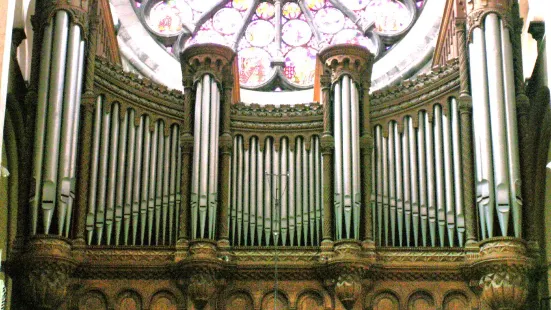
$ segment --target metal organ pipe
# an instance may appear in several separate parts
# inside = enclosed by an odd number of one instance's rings
[[[384,231],[383,240],[385,240],[384,244],[388,247],[389,225],[389,215],[390,213],[388,199],[389,178],[388,167],[388,140],[386,137],[382,137],[382,187],[383,185],[382,194],[383,217],[383,221]]]
[[[133,195],[132,214],[132,235],[133,233],[132,245],[136,245],[137,240],[138,224],[139,213],[140,203],[140,185],[142,166],[142,149],[143,135],[144,127],[146,126],[145,121],[145,117],[139,117],[139,125],[135,128],[136,132],[135,137],[135,147],[134,170]]]
[[[249,194],[250,188],[250,148],[246,148],[248,149],[244,149],[244,156],[240,156],[240,163],[242,158],[243,167],[242,165],[243,171],[243,212],[242,210],[243,218],[243,229],[242,227],[244,238],[244,244],[247,245],[248,241],[249,234],[248,234],[250,222],[249,218],[250,214],[250,198]]]
[[[260,146],[260,142],[256,139],[257,143],[259,143],[258,147],[257,162],[257,173],[256,171],[257,179],[257,189],[256,193],[257,205],[257,212],[256,210],[257,218],[256,222],[257,226],[257,241],[258,245],[262,244],[262,235],[264,227],[263,215],[264,209],[264,183],[265,179],[264,156],[264,150]]]
[[[406,245],[410,245],[411,235],[411,206],[412,208],[411,198],[410,181],[411,183],[410,166],[410,162],[409,137],[410,134],[409,129],[409,116],[403,120],[404,122],[404,130],[402,134],[402,156],[403,164],[404,198],[404,217],[405,223]]]
[[[211,105],[210,109],[212,114],[209,121],[210,121],[209,138],[209,187],[208,199],[209,207],[208,213],[209,220],[208,233],[209,239],[215,239],[215,228],[217,209],[218,167],[218,149],[219,127],[219,108],[220,106],[218,84],[213,79],[211,82]]]
[[[237,190],[238,188],[237,197],[237,215],[238,245],[241,245],[242,235],[243,227],[242,229],[243,215],[243,189],[244,185],[243,178],[243,167],[244,163],[243,154],[243,137],[238,135],[237,148],[238,148],[237,155],[237,165],[238,169],[237,176]]]
[[[144,129],[143,152],[143,164],[141,188],[140,216],[139,218],[140,224],[140,241],[142,245],[147,241],[145,241],[147,222],[147,215],[148,205],[150,169],[151,141],[150,121],[149,116],[146,115],[144,119]]]
[[[289,161],[289,165],[288,169],[289,173],[288,188],[288,201],[289,207],[288,218],[289,216],[288,230],[290,237],[290,244],[291,246],[295,245],[295,241],[296,221],[296,213],[295,209],[297,205],[295,202],[296,198],[295,186],[296,182],[295,164],[296,158],[296,140],[295,143],[295,149],[289,148],[289,156],[288,154]]]
[[[361,202],[361,186],[360,175],[361,177],[360,168],[361,167],[360,160],[360,151],[359,147],[360,143],[359,139],[360,135],[360,130],[359,132],[360,124],[359,99],[360,97],[356,83],[351,80],[351,141],[352,149],[351,147],[352,159],[352,193],[354,238],[359,239],[360,235],[360,229],[359,231],[360,224]],[[318,181],[320,178],[316,178]]]
[[[150,171],[149,176],[147,214],[148,236],[148,244],[151,245],[153,236],[155,205],[155,193],[156,189],[155,184],[157,177],[156,172],[157,174],[157,152],[159,129],[159,123],[155,121],[154,125],[154,129],[153,133],[151,137],[151,143],[150,166],[149,164]]]
[[[522,208],[521,181],[518,146],[516,105],[516,101],[514,89],[514,73],[512,45],[509,29],[501,22],[501,29],[502,39],[504,86],[505,96],[505,114],[507,126],[508,166],[510,178],[510,187],[514,234],[517,239],[521,237]]]
[[[203,79],[201,79],[197,82],[196,93],[196,98],[194,116],[194,147],[192,172],[191,199],[191,235],[192,239],[197,239],[197,230],[199,207],[199,198],[200,168],[200,160],[201,154],[200,150],[201,144],[201,125],[203,90]]]
[[[162,212],[163,200],[163,182],[165,174],[164,169],[164,164],[168,155],[164,151],[165,146],[164,143],[165,139],[164,130],[164,123],[159,120],[158,137],[158,147],[157,145],[158,150],[156,166],[157,173],[156,174],[156,188],[155,190],[156,194],[154,203],[155,211],[155,217],[156,239],[155,237],[156,244],[161,244],[161,237],[162,239],[162,244],[165,244],[166,237],[166,212],[164,217]]]
[[[418,123],[419,125],[417,133],[418,164],[419,176],[419,206],[421,226],[421,230],[422,242],[423,246],[427,246],[427,228],[428,216],[427,193],[427,167],[426,163],[425,138],[426,134],[425,121],[425,112],[420,112],[418,115]]]
[[[33,195],[30,199],[31,211],[31,230],[33,235],[37,233],[38,215],[38,210],[41,200],[42,176],[42,168],[44,152],[44,144],[46,128],[47,107],[49,83],[51,53],[52,47],[52,26],[49,24],[44,27],[42,43],[38,89],[37,99],[36,124],[36,131],[34,147],[33,177],[35,186]]]
[[[442,121],[444,153],[444,165],[445,169],[444,171],[445,179],[444,181],[445,187],[446,221],[448,229],[447,233],[450,246],[454,246],[455,230],[456,229],[455,222],[455,204],[453,192],[453,172],[454,172],[452,164],[452,148],[450,139],[451,133],[450,129],[451,125],[448,117],[442,114]]]
[[[350,112],[351,107],[350,88],[350,76],[344,75],[342,79],[342,105],[336,108],[342,109],[342,120],[341,124],[342,128],[342,144],[336,144],[336,147],[342,148],[343,189],[343,200],[344,216],[345,238],[350,238],[350,232],[352,217],[352,192],[350,179],[349,179],[352,173],[351,160],[351,134],[350,121],[351,117]]]
[[[413,233],[414,245],[418,247],[419,225],[419,201],[418,186],[419,182],[418,177],[417,151],[416,132],[415,128],[413,126],[413,121],[410,116],[408,124],[409,142],[409,157],[411,176],[410,183],[411,181],[411,203],[413,227]]]
[[[395,141],[394,122],[389,123],[388,152],[388,156],[389,192],[390,218],[391,245],[394,246],[396,245],[396,186],[395,176],[396,174],[395,165]],[[388,233],[387,235],[386,240],[388,240]],[[385,243],[388,245],[388,241]]]
[[[287,192],[289,179],[286,174],[288,171],[288,138],[282,138],[281,143],[281,150],[280,148],[281,158],[280,173],[282,176],[277,178],[281,180],[280,192],[279,194],[281,198],[281,209],[280,213],[281,223],[281,235],[282,245],[286,246],[287,241],[288,227],[288,215],[287,211],[288,205],[288,199]],[[276,199],[280,199],[277,196]]]
[[[135,139],[136,135],[135,122],[135,114],[134,110],[128,110],[126,113],[128,120],[128,146],[127,159],[128,161],[126,178],[125,197],[123,216],[124,230],[124,244],[129,244],[129,237],[133,203],[133,195],[132,191],[133,187],[133,182],[135,182],[134,174],[134,170],[136,149]]]
[[[88,212],[86,218],[86,222],[87,238],[88,244],[91,244],[93,236],[95,220],[96,198],[97,189],[98,171],[99,161],[102,115],[103,98],[99,96],[97,97],[95,110],[94,121],[92,153],[90,179],[90,185],[88,201]]]
[[[58,175],[60,185],[58,189],[59,201],[57,209],[58,217],[58,234],[62,235],[66,221],[66,217],[71,197],[71,187],[72,181],[70,177],[73,129],[72,126],[75,121],[75,116],[74,112],[77,103],[75,101],[77,95],[76,90],[77,86],[79,69],[80,41],[80,27],[76,25],[70,25],[69,30],[67,54],[67,67],[65,71],[65,85],[63,95],[63,99],[61,125],[61,130]]]
[[[118,166],[117,171],[117,183],[115,207],[115,245],[119,245],[121,232],[124,208],[125,206],[124,201],[125,195],[124,186],[125,168],[127,164],[126,158],[127,152],[127,140],[129,121],[129,111],[123,111],[124,115],[124,118],[120,127],[119,134],[119,141],[120,145],[118,149],[118,158],[117,162]],[[131,167],[129,167],[128,174],[130,174]],[[126,195],[127,199],[130,199],[130,195]],[[126,240],[126,232],[124,241]],[[127,188],[129,183],[128,178]]]
[[[303,142],[303,138],[299,137],[296,141],[296,166],[295,164],[296,172],[296,213],[295,211],[296,217],[297,241],[298,245],[301,245],[302,236],[303,216],[302,212],[303,204],[302,198],[303,192],[302,182],[303,182],[305,178],[302,173],[303,161],[302,162]]]
[[[334,105],[333,103],[334,110],[334,139],[335,151],[334,160],[335,164],[334,169],[335,173],[334,178],[335,183],[334,188],[334,200],[335,218],[336,226],[335,224],[336,238],[338,240],[342,238],[343,199],[343,174],[342,170],[343,164],[342,155],[342,119],[341,108],[342,104],[341,97],[341,83],[337,82],[334,86]]]
[[[258,141],[256,137],[250,138],[250,163],[249,167],[250,171],[250,200],[250,230],[251,240],[250,244],[253,245],[255,244],[255,238],[257,218],[260,214],[257,214],[257,194],[258,178],[263,176],[262,175],[258,176],[257,173],[257,165]]]
[[[476,27],[473,31],[473,41],[470,45],[469,49],[471,62],[471,83],[473,102],[473,116],[475,127],[475,145],[479,160],[477,160],[477,169],[479,177],[477,181],[477,201],[479,208],[483,209],[485,221],[481,223],[482,230],[487,232],[489,238],[493,237],[494,201],[494,177],[492,157],[492,146],[490,128],[490,116],[488,92],[487,69],[486,60],[484,56],[486,53],[486,44],[483,30]]]
[[[399,245],[402,246],[403,242],[404,210],[404,203],[405,199],[403,195],[403,184],[402,153],[401,136],[398,130],[398,124],[393,121],[393,125],[394,137],[394,145],[396,161],[396,186],[397,208],[397,221]]]
[[[442,128],[442,111],[440,106],[436,105],[434,109],[434,123],[435,167],[436,202],[439,233],[440,241],[440,245],[444,247],[445,241],[446,220],[445,197],[445,189],[443,153]]]
[[[377,126],[375,129],[376,152],[377,160],[377,174],[376,172],[377,179],[376,183],[377,185],[377,210],[377,233],[379,245],[383,244],[383,237],[382,233],[383,225],[383,207],[382,203],[383,197],[383,155],[382,130],[380,126]]]
[[[436,246],[437,219],[436,202],[436,186],[435,173],[434,150],[434,140],[433,136],[434,128],[433,123],[430,122],[428,113],[424,113],[426,157],[427,177],[427,193],[428,197],[427,201],[428,207],[428,216],[430,237],[432,247]]]
[[[176,190],[177,178],[178,180],[181,174],[177,174],[177,162],[176,164],[178,149],[178,130],[176,126],[172,126],[172,133],[170,136],[170,174],[169,197],[169,221],[168,225],[169,229],[169,243],[172,244],[173,236],[176,237],[177,227],[175,223],[178,221],[179,214],[177,213]]]
[[[270,179],[273,172],[272,167],[272,139],[268,139],[265,143],[264,155],[265,165],[264,164],[265,171],[263,174],[263,178],[265,179],[264,190],[264,223],[265,239],[266,245],[270,245],[270,239],[272,232],[272,228],[271,224],[272,218],[271,219],[272,203],[272,192]]]
[[[108,177],[108,183],[107,187],[105,223],[106,227],[106,239],[107,245],[111,245],[111,238],[112,234],[113,222],[115,215],[115,201],[117,174],[117,158],[119,142],[119,108],[118,104],[114,104],[111,108],[112,115],[111,120],[110,141],[109,152],[112,156],[109,156],[109,164],[107,179]]]
[[[209,139],[209,124],[211,109],[210,99],[211,95],[211,76],[207,74],[203,78],[203,85],[201,118],[200,145],[200,153],[195,152],[194,155],[199,157],[200,164],[199,173],[199,238],[205,238],[205,227],[207,223],[208,201],[208,183]]]
[[[171,233],[169,224],[172,219],[169,211],[170,207],[170,199],[169,195],[170,179],[170,135],[166,135],[163,142],[164,148],[163,174],[163,198],[162,207],[163,219],[164,227],[163,232],[164,240],[170,243],[171,239]]]
[[[109,139],[101,141],[99,161],[99,174],[98,183],[97,206],[95,214],[95,221],[96,241],[99,246],[102,240],[104,223],[105,223],[105,208],[107,185],[107,180],[106,176],[108,167]],[[101,137],[109,137],[110,127],[110,118],[111,114],[103,110],[102,117]]]
[[[50,227],[52,220],[54,209],[56,205],[58,168],[59,159],[61,127],[61,120],[63,105],[63,93],[65,82],[66,59],[68,40],[69,17],[67,12],[61,10],[56,12],[53,36],[52,57],[50,76],[50,81],[48,95],[46,141],[45,146],[47,150],[44,154],[42,197],[43,225],[45,235],[49,233]]]
[[[463,247],[464,243],[466,226],[465,225],[465,217],[463,209],[463,183],[460,154],[461,151],[460,144],[459,117],[457,101],[453,97],[450,102],[450,110],[451,132],[453,159],[453,171],[454,177],[453,181],[455,198],[455,214],[458,238],[460,247]]]

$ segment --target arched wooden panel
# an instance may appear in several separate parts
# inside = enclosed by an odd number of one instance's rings
[[[375,310],[399,310],[399,301],[397,297],[393,294],[388,292],[383,292],[376,296],[373,300],[373,304],[372,309]]]
[[[278,292],[277,297],[275,301],[275,307],[274,304],[274,294],[272,293],[267,294],[263,299],[262,304],[262,310],[287,310],[289,307],[289,302],[287,298],[280,292]]]
[[[151,310],[177,310],[176,300],[172,293],[164,291],[161,292],[157,293],[156,293],[151,300],[150,307]]]
[[[228,298],[225,304],[225,310],[243,310],[252,309],[254,308],[252,299],[248,294],[243,292],[239,292],[232,295]]]
[[[81,310],[106,310],[107,308],[107,302],[105,297],[104,294],[98,291],[92,291],[87,293],[79,300],[78,309]]]
[[[468,309],[469,305],[468,301],[464,294],[463,294],[459,292],[454,292],[448,295],[444,298],[443,307],[441,307],[445,310],[459,310]]]
[[[324,309],[323,304],[323,300],[321,296],[317,293],[315,292],[308,292],[306,293],[301,295],[298,300],[297,305],[297,310],[320,310]]]
[[[117,299],[116,309],[121,310],[141,310],[143,309],[142,302],[140,295],[133,291],[125,291],[121,293]]]
[[[409,298],[408,305],[408,310],[433,310],[435,309],[435,305],[433,297],[428,293],[426,292],[416,292]]]

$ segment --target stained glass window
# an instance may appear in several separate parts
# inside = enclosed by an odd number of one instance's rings
[[[381,57],[410,29],[426,0],[305,0],[301,1],[267,0],[151,0],[143,3],[139,0],[134,0],[135,7],[147,27],[169,53],[177,53],[194,44],[207,43],[215,43],[225,45],[235,50],[238,54],[239,75],[241,86],[249,89],[272,90],[304,89],[313,87],[316,56],[320,49],[330,45],[345,43],[365,46],[377,57]]]

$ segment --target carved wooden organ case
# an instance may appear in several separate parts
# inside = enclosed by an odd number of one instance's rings
[[[536,246],[523,236],[520,153],[525,96],[515,77],[514,44],[501,46],[499,40],[516,40],[516,33],[510,34],[511,12],[498,4],[508,1],[471,1],[468,21],[464,4],[448,3],[432,72],[370,93],[372,57],[366,49],[350,45],[334,46],[321,51],[318,57],[319,102],[276,106],[238,103],[234,73],[235,53],[218,45],[196,45],[181,54],[184,92],[174,91],[122,70],[112,50],[117,44],[97,37],[97,28],[108,29],[109,25],[98,24],[101,6],[81,25],[74,17],[79,10],[53,10],[40,42],[45,48],[42,63],[67,59],[75,64],[37,67],[39,108],[64,111],[57,120],[55,110],[44,112],[35,124],[48,134],[35,138],[34,196],[29,209],[29,234],[20,245],[11,266],[28,304],[44,309],[480,309],[522,308],[530,291],[529,275],[536,265]],[[476,72],[478,66],[494,59],[476,51],[485,40],[492,40],[504,64],[495,72]],[[64,84],[66,88],[48,87],[45,76],[58,77],[60,85],[64,75],[77,82]],[[90,44],[106,58],[84,54],[84,44]],[[92,35],[80,36],[80,29],[89,29]],[[279,274],[276,292],[274,274],[276,265]],[[55,48],[66,40],[68,50]],[[81,69],[87,56],[86,75]],[[471,76],[466,55],[470,52]]]

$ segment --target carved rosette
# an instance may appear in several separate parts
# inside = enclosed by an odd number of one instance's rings
[[[331,83],[333,84],[341,78],[344,74],[350,75],[351,79],[362,86],[365,85],[368,89],[371,79],[371,74],[373,61],[374,57],[367,48],[361,46],[346,44],[340,44],[331,46],[320,51],[319,54],[320,59],[324,66],[323,71],[331,76]]]
[[[534,259],[528,256],[526,244],[523,240],[509,237],[501,237],[499,238],[492,238],[481,243],[479,254],[472,257],[471,271],[471,283],[475,283],[474,288],[479,290],[481,300],[487,304],[493,309],[523,309],[528,292],[529,282],[528,275],[534,266]]]
[[[71,246],[67,240],[54,237],[33,238],[27,246],[21,258],[17,263],[18,274],[20,283],[26,303],[33,309],[57,309],[64,301],[67,294],[70,278],[77,265],[71,254]]]
[[[180,60],[182,68],[184,83],[184,85],[189,85],[189,79],[193,79],[193,83],[206,74],[211,74],[220,85],[224,85],[233,81],[232,67],[235,54],[230,48],[222,45],[214,44],[198,44],[185,49],[180,56]]]

